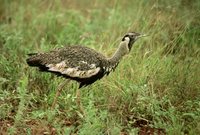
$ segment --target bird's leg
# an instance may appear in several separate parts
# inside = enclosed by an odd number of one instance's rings
[[[84,115],[85,115],[85,113],[82,105],[81,98],[80,89],[77,89],[76,94],[76,102],[79,108],[81,113]]]
[[[56,89],[56,94],[54,98],[53,104],[52,104],[51,108],[54,109],[57,101],[57,99],[60,94],[60,93],[66,84],[69,83],[70,80],[65,80],[64,82],[59,85],[57,91]]]

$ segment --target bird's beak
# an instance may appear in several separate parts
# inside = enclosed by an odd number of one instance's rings
[[[137,35],[137,40],[139,38],[149,36],[146,34],[142,34],[138,36]]]

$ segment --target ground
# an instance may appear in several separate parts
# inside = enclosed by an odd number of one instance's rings
[[[150,1],[142,0],[132,0],[126,1],[110,0],[80,1],[76,0],[72,1],[57,0],[53,1],[25,0],[1,0],[0,9],[0,108],[0,134],[53,134],[86,135],[105,134],[109,135],[160,134],[181,134],[198,135],[200,131],[200,50],[200,0],[189,1],[191,0],[154,0]],[[148,37],[139,40],[134,44],[130,53],[122,59],[114,72],[91,85],[80,90],[82,105],[85,113],[83,114],[76,102],[77,97],[76,92],[79,85],[75,82],[71,82],[65,86],[59,98],[55,108],[51,110],[51,106],[57,87],[65,80],[49,73],[41,73],[37,69],[29,67],[26,62],[27,54],[29,53],[49,51],[53,49],[70,45],[82,45],[90,47],[107,56],[111,56],[116,50],[121,39],[126,33],[133,31],[148,34]]]

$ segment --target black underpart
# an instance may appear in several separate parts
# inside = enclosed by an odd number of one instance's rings
[[[80,82],[79,88],[84,87],[88,85],[90,85],[96,81],[100,79],[105,75],[103,70],[101,70],[95,75],[88,78],[71,77],[65,74],[63,74],[59,72],[53,71],[49,71],[48,68],[48,67],[43,66],[45,67],[39,67],[40,71],[44,72],[50,72],[56,74],[58,76],[65,77],[63,78],[74,80],[78,82],[79,84]]]
[[[31,61],[30,59],[30,62],[28,58],[27,61],[27,62],[29,66],[38,67],[41,72],[48,72],[56,74],[58,76],[65,77],[63,78],[74,80],[78,82],[79,84],[80,82],[79,88],[84,87],[91,84],[100,79],[105,75],[105,71],[104,71],[102,67],[99,72],[95,75],[88,78],[81,78],[75,77],[71,77],[65,74],[63,74],[59,72],[54,71],[50,71],[48,70],[49,68],[44,65],[43,65],[38,61]]]
[[[129,42],[128,45],[129,50],[131,50],[132,46],[133,46],[134,40],[133,40]]]

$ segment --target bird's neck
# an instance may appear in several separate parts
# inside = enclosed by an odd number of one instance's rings
[[[113,57],[108,58],[108,60],[110,64],[110,65],[114,65],[118,64],[121,58],[129,52],[128,45],[128,43],[123,41],[122,41],[119,46],[115,53],[111,56]]]

